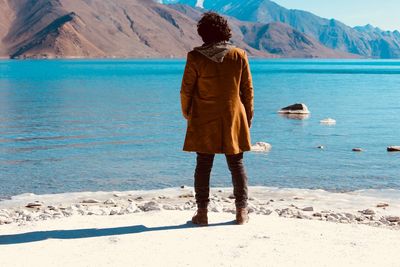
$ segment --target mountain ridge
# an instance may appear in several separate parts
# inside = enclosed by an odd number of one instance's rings
[[[231,16],[243,21],[259,22],[263,23],[278,22],[287,24],[299,31],[311,36],[327,47],[336,50],[359,55],[363,57],[378,58],[400,58],[400,35],[399,31],[383,31],[375,27],[351,27],[337,20],[324,18],[318,16],[310,12],[296,9],[288,9],[281,6],[270,0],[247,0],[245,6],[241,4],[241,0],[204,0],[203,7],[208,10],[213,10],[220,13]],[[197,1],[185,0],[177,0],[172,2],[185,3],[191,5]]]
[[[197,1],[185,0],[186,4],[161,4],[151,0],[122,0],[96,1],[84,0],[80,1],[66,0],[0,0],[3,7],[0,11],[0,57],[23,58],[184,58],[191,49],[202,44],[201,40],[196,31],[196,24],[204,9],[200,8]],[[233,16],[226,15],[233,30],[232,42],[243,49],[252,57],[265,57],[269,58],[284,57],[307,58],[356,58],[361,56],[338,49],[332,49],[321,44],[320,40],[287,24],[274,21],[268,23],[251,21],[242,21]],[[206,7],[210,1],[206,0],[201,4]],[[224,3],[220,0],[216,0],[215,3]],[[258,1],[250,0],[253,4]]]

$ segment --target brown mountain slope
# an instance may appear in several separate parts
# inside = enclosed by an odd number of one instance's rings
[[[353,58],[360,57],[345,52],[337,51],[328,48],[319,43],[317,40],[294,29],[286,24],[273,22],[275,23],[263,24],[244,24],[240,26],[244,39],[249,45],[258,50],[281,56],[295,58]]]
[[[184,57],[188,51],[202,43],[196,32],[196,23],[202,11],[198,9],[182,5],[164,5],[156,3],[151,0],[114,0],[104,1],[82,0],[0,0],[9,10],[0,12],[9,14],[7,18],[0,19],[0,36],[2,40],[0,47],[0,52],[14,58],[94,57],[132,57],[137,58],[154,57]],[[256,24],[229,18],[234,34],[232,40],[236,45],[245,49],[250,56],[265,57],[348,57],[348,54],[339,53],[322,46],[316,41],[302,34],[283,24]]]
[[[6,35],[11,26],[11,24],[14,19],[14,13],[13,9],[9,6],[8,0],[0,0],[0,57],[8,57],[8,50],[6,46],[2,41],[2,40]]]

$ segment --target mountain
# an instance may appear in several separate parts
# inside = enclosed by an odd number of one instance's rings
[[[13,16],[13,21],[7,33],[2,39],[3,47],[7,48],[8,53],[12,58],[29,57],[181,57],[200,40],[195,31],[194,22],[175,10],[163,5],[157,4],[151,1],[135,0],[93,1],[87,0],[83,1],[67,0],[8,0]]]
[[[273,23],[263,24],[251,24],[247,26],[241,26],[240,28],[244,36],[245,41],[250,45],[258,50],[282,56],[296,58],[317,58],[321,57],[334,58],[340,57],[345,58],[350,56],[344,52],[335,51],[324,46],[311,37],[285,24],[274,22]]]
[[[136,58],[157,57],[184,57],[188,51],[202,43],[196,31],[196,24],[203,11],[202,6],[208,1],[187,1],[183,4],[171,4],[165,5],[166,1],[136,0],[112,0],[104,1],[82,0],[0,0],[1,7],[0,14],[0,56],[13,58],[100,57],[132,57]],[[236,18],[228,16],[233,32],[232,42],[247,51],[250,56],[261,57],[354,57],[354,55],[324,47],[314,38],[285,24],[279,23],[244,22]],[[177,2],[172,0],[167,3]]]
[[[325,19],[306,11],[287,9],[269,0],[247,0],[245,5],[241,0],[203,0],[202,5],[205,9],[212,10],[231,16],[243,21],[247,21],[263,23],[280,22],[289,25],[295,29],[312,37],[327,47],[332,49],[359,55],[364,57],[381,58],[400,58],[400,33],[397,31],[391,32],[372,27],[357,27],[353,28],[342,23],[334,19]],[[182,0],[175,1],[195,6],[199,1]]]

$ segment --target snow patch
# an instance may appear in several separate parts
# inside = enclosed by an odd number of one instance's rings
[[[196,5],[195,6],[200,8],[204,8],[204,0],[197,0]]]

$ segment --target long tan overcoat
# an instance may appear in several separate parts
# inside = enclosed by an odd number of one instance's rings
[[[244,50],[235,47],[230,49],[221,63],[216,62],[211,60],[199,52],[194,50],[188,53],[187,60],[181,87],[181,105],[183,114],[188,123],[186,136],[183,150],[191,152],[210,153],[237,154],[251,149],[250,126],[254,111],[253,106],[253,88],[251,75],[248,60]]]

